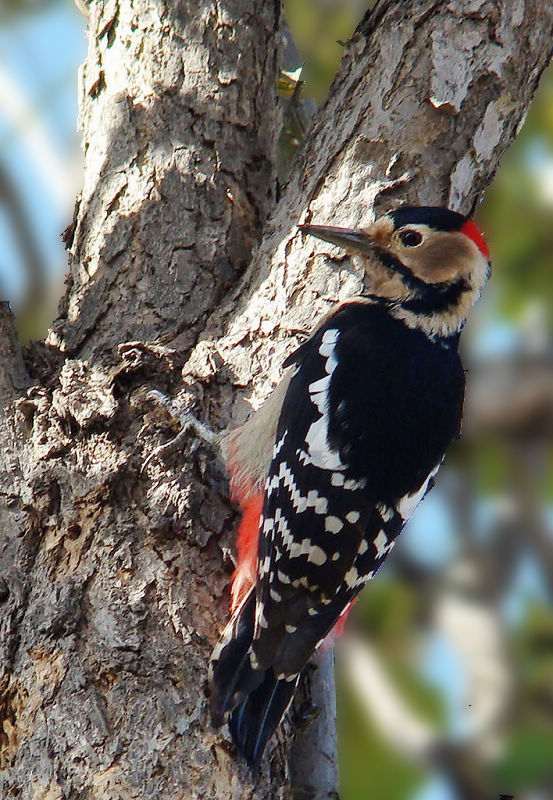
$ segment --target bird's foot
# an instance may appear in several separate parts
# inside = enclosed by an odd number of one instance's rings
[[[189,412],[185,411],[175,402],[158,390],[150,390],[146,396],[149,400],[153,400],[164,408],[171,418],[180,425],[180,430],[177,435],[167,442],[155,448],[147,457],[141,467],[141,473],[154,458],[164,456],[173,451],[185,441],[191,431],[196,435],[191,447],[191,454],[195,453],[202,441],[214,446],[218,444],[218,435],[198,420]]]

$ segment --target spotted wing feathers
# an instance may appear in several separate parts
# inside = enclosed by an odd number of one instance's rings
[[[266,481],[260,521],[256,584],[235,612],[212,658],[212,713],[217,725],[229,711],[231,732],[238,748],[252,765],[258,762],[265,745],[292,697],[295,685],[310,656],[385,559],[403,525],[427,490],[449,442],[458,434],[465,380],[454,345],[434,343],[391,317],[384,308],[351,302],[327,321],[297,352],[289,363],[297,363],[282,404],[273,453]]]

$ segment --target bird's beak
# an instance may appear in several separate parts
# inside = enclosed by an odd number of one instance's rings
[[[369,253],[373,251],[375,246],[374,239],[365,231],[361,229],[355,229],[327,226],[306,224],[297,226],[304,233],[306,233],[345,249],[351,251],[363,253]]]

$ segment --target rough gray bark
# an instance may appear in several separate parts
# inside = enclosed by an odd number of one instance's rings
[[[159,408],[150,416],[134,389],[142,384],[167,386],[179,377],[178,364],[202,328],[202,319],[244,269],[274,196],[274,135],[279,115],[275,97],[280,9],[274,2],[252,9],[250,3],[109,1],[89,3],[89,55],[81,76],[81,119],[85,152],[84,186],[68,238],[72,245],[69,287],[46,348],[35,348],[30,360],[35,384],[17,407],[4,412],[2,449],[16,438],[16,454],[3,470],[1,563],[4,582],[0,669],[0,797],[101,797],[245,797],[251,782],[209,730],[204,691],[207,658],[227,606],[228,563],[223,564],[217,541],[233,519],[228,500],[201,475],[205,459],[194,459],[183,471],[157,463],[140,475],[145,453],[158,442]],[[163,348],[126,347],[122,362],[116,347],[129,339],[146,340],[168,334],[178,355],[164,357]],[[259,796],[273,796],[269,776],[262,776]]]
[[[0,796],[22,798],[276,798],[288,791],[286,727],[268,750],[257,788],[231,755],[225,737],[209,731],[204,686],[207,659],[226,614],[228,576],[232,567],[225,555],[235,520],[227,498],[220,464],[207,447],[140,468],[149,450],[173,432],[161,410],[144,400],[144,387],[176,391],[183,407],[194,407],[216,429],[245,419],[245,392],[256,405],[276,382],[283,358],[330,303],[355,291],[358,281],[354,264],[297,234],[295,225],[308,219],[356,226],[401,200],[471,209],[520,123],[550,54],[553,10],[548,0],[380,3],[363,21],[349,45],[326,105],[318,113],[284,195],[247,270],[241,278],[274,197],[274,149],[278,119],[274,95],[280,6],[274,3],[190,3],[185,0],[98,1],[89,4],[90,53],[82,75],[81,113],[86,155],[84,187],[71,231],[71,272],[67,293],[46,347],[35,347],[26,358],[33,385],[24,393],[25,378],[6,316],[0,370],[2,472],[0,620]]]
[[[130,3],[106,0],[90,3],[89,53],[80,78],[80,109],[85,155],[84,183],[71,232],[71,286],[48,341],[68,353],[78,352],[81,358],[105,356],[121,341],[157,338],[161,332],[170,335],[175,346],[185,349],[195,342],[206,317],[247,264],[263,222],[274,201],[276,184],[274,170],[278,118],[275,94],[280,12],[278,3],[196,3],[182,0]]]

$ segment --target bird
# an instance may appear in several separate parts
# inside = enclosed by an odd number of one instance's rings
[[[321,320],[307,340],[285,360],[283,378],[267,401],[244,425],[228,434],[222,442],[232,494],[242,513],[237,540],[237,563],[231,587],[231,616],[211,657],[209,671],[211,718],[217,728],[227,719],[234,745],[252,770],[257,771],[266,745],[286,711],[311,656],[336,626],[340,626],[364,584],[375,575],[416,506],[428,492],[449,445],[460,433],[466,376],[458,352],[459,337],[468,313],[477,300],[491,271],[490,252],[482,234],[472,219],[446,208],[426,206],[399,206],[363,229],[301,224],[298,231],[345,250],[360,261],[363,269],[362,293],[336,305]]]

